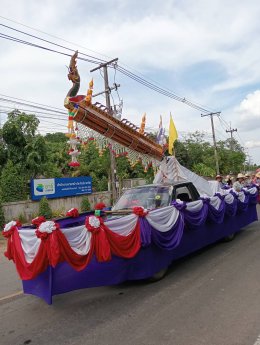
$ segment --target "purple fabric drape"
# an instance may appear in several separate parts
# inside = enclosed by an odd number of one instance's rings
[[[174,248],[179,245],[181,239],[183,234],[184,224],[183,215],[180,213],[177,220],[172,229],[166,232],[161,232],[153,228],[143,216],[139,218],[140,223],[141,239],[142,247],[147,247],[153,242],[156,246],[162,249],[172,250]]]
[[[215,209],[210,203],[209,206],[208,213],[209,219],[218,224],[222,223],[225,215],[225,207],[226,205],[224,199],[219,198],[221,199],[221,201],[218,209]]]
[[[209,208],[207,200],[203,200],[203,205],[200,211],[194,212],[190,211],[186,209],[184,212],[184,217],[185,221],[189,226],[190,227],[198,227],[204,224],[207,218],[208,214]]]
[[[183,233],[184,226],[184,222],[183,215],[180,213],[176,222],[171,230],[166,232],[161,232],[151,227],[151,234],[152,242],[157,246],[162,249],[172,250],[173,249],[178,246],[181,240]]]
[[[145,247],[149,246],[151,243],[151,227],[149,223],[147,221],[145,217],[140,217],[139,220],[140,224],[141,240],[142,246]]]
[[[258,194],[258,192],[259,194],[258,189],[256,193],[252,195],[251,193],[249,196],[249,204],[257,204],[257,200]]]
[[[233,203],[230,204],[226,203],[225,213],[229,216],[234,217],[237,212],[237,200],[235,197]]]
[[[209,199],[205,199],[201,198],[203,201],[203,206],[201,210],[196,212],[189,211],[185,202],[181,203],[173,202],[172,205],[182,213],[184,217],[185,223],[186,224],[190,227],[195,227],[200,226],[205,223],[208,213],[208,207]]]
[[[249,195],[245,195],[245,198],[243,202],[238,199],[237,202],[238,200],[238,211],[244,212],[248,209],[249,201]]]

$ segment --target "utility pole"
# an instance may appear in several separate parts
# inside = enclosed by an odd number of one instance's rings
[[[201,114],[201,117],[210,116],[211,120],[212,133],[214,149],[214,153],[216,165],[216,173],[218,174],[220,173],[219,169],[219,165],[218,158],[216,142],[215,133],[213,117],[215,115],[219,116],[221,112],[210,112],[212,113],[205,114]]]
[[[231,129],[231,125],[229,130],[226,130],[226,132],[231,134],[231,143],[230,146],[232,152],[233,149],[233,132],[237,132],[237,129]]]
[[[110,114],[113,115],[113,110],[111,109],[110,98],[110,94],[112,89],[116,88],[121,85],[119,85],[115,84],[113,88],[110,88],[109,85],[108,75],[107,66],[118,61],[118,57],[114,59],[105,63],[100,64],[99,66],[91,70],[90,72],[93,72],[101,68],[103,68],[104,78],[105,91],[92,96],[94,97],[100,94],[105,93],[106,99],[106,107],[107,107]],[[111,149],[110,152],[110,157],[111,171],[110,176],[111,174],[112,195],[112,200],[113,204],[115,202],[117,198],[116,173],[116,164],[115,157]]]

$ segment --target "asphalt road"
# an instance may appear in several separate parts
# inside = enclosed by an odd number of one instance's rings
[[[256,222],[237,235],[234,241],[227,243],[219,243],[209,247],[174,264],[165,279],[151,285],[146,282],[128,283],[113,287],[105,287],[82,290],[54,297],[54,304],[49,306],[39,299],[33,296],[18,295],[11,297],[6,296],[16,294],[21,289],[12,265],[0,261],[0,345],[22,345],[26,344],[39,345],[69,345],[192,345],[260,345],[260,222]]]

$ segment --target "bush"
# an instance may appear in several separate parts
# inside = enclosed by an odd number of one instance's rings
[[[44,197],[40,200],[39,207],[39,216],[43,216],[47,219],[50,219],[52,216],[52,211],[49,205],[48,201],[46,197]]]
[[[85,212],[90,210],[91,208],[90,202],[89,202],[88,198],[84,196],[82,199],[80,208],[81,210],[81,212]]]
[[[20,213],[18,217],[18,220],[23,224],[27,222],[26,218],[24,214]]]
[[[57,209],[52,211],[52,217],[54,218],[58,218],[66,216],[65,215],[64,210],[62,207],[61,209]]]

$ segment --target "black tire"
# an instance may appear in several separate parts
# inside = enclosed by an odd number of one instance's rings
[[[162,269],[156,273],[151,277],[149,279],[150,282],[156,282],[164,278],[168,270],[168,267],[167,267],[163,269]]]
[[[235,233],[231,234],[230,235],[223,238],[223,242],[228,242],[232,241],[235,237]]]

